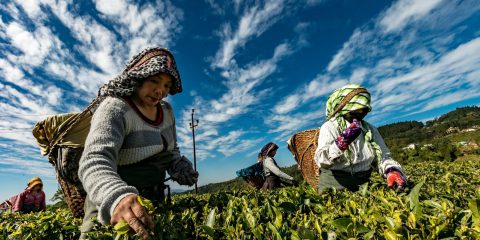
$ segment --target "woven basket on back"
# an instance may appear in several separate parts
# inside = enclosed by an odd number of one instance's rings
[[[247,184],[257,189],[261,189],[265,181],[264,177],[260,176],[247,176],[242,178],[247,182]]]
[[[81,218],[84,216],[84,205],[86,193],[78,176],[79,161],[83,152],[83,146],[90,127],[91,113],[85,115],[80,117],[79,121],[74,122],[75,118],[80,114],[72,113],[74,114],[67,114],[55,115],[37,123],[33,130],[33,134],[37,141],[43,155],[47,155],[50,163],[54,166],[57,179],[64,195],[65,202],[72,212],[74,217]]]
[[[318,186],[319,176],[319,169],[314,160],[314,155],[318,144],[319,128],[315,129],[312,129],[299,132],[293,135],[288,141],[288,148],[292,153],[304,178],[311,186],[315,188]]]

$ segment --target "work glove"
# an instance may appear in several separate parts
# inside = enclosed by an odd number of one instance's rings
[[[180,159],[173,162],[168,170],[168,172],[172,179],[177,182],[181,185],[186,185],[191,186],[193,185],[197,182],[199,174],[193,168],[192,164],[188,159],[183,156]]]
[[[346,128],[343,131],[337,138],[335,142],[339,149],[344,150],[346,150],[351,143],[360,135],[362,130],[361,129],[359,121],[355,118],[350,125]]]
[[[405,189],[406,185],[407,185],[407,181],[403,174],[399,171],[395,170],[392,170],[387,173],[387,183],[390,188],[393,188],[397,190],[401,190]]]

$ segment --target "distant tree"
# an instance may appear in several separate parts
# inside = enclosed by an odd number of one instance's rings
[[[50,209],[67,208],[67,205],[65,201],[65,197],[61,189],[57,189],[57,190],[50,200],[50,201],[54,202],[54,204],[49,206],[49,210]]]

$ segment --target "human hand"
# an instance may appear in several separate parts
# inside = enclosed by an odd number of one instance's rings
[[[390,188],[396,188],[397,190],[401,190],[405,189],[406,185],[407,185],[407,181],[401,172],[400,172],[396,170],[393,170],[387,173],[387,183]]]
[[[355,118],[350,125],[346,128],[343,131],[338,137],[335,141],[336,145],[342,150],[346,150],[351,143],[360,135],[362,130],[361,129],[359,121]]]
[[[191,186],[197,182],[199,174],[193,168],[192,164],[187,158],[183,157],[181,157],[183,158],[179,161],[170,169],[169,174],[172,178],[172,179],[176,181],[181,185],[186,185]]]
[[[123,198],[115,208],[112,215],[110,223],[113,225],[115,225],[122,220],[128,223],[131,229],[133,229],[136,233],[139,236],[143,239],[148,239],[149,234],[146,228],[150,229],[154,229],[154,223],[152,219],[148,214],[145,208],[139,203],[137,199],[137,195],[133,194],[127,196]]]

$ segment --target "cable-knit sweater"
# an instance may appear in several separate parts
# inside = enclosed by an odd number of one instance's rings
[[[165,151],[171,152],[173,160],[182,159],[177,145],[175,123],[173,111],[169,104],[161,101],[156,121],[152,121],[144,117],[134,105],[126,99],[108,97],[99,105],[92,118],[90,131],[86,140],[84,150],[79,165],[79,175],[88,197],[98,207],[98,218],[103,225],[109,223],[114,209],[125,196],[132,194],[138,194],[138,190],[121,179],[117,171],[117,167],[137,163],[160,152]]]

